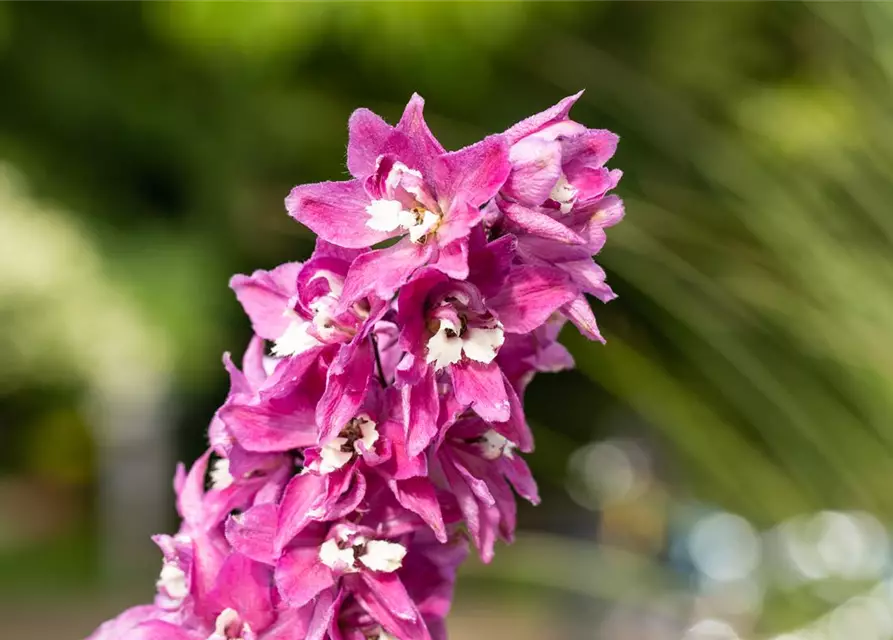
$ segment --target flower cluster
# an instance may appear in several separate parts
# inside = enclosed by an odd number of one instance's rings
[[[443,637],[456,574],[471,539],[484,562],[492,558],[496,539],[512,540],[516,521],[515,493],[537,504],[538,490],[521,455],[534,449],[520,400],[534,373],[572,367],[571,357],[556,339],[568,319],[591,339],[601,339],[585,294],[607,301],[614,297],[593,257],[606,241],[604,229],[622,218],[622,202],[610,193],[622,174],[604,167],[615,151],[617,137],[608,131],[590,129],[568,118],[579,93],[505,131],[456,152],[446,152],[424,123],[422,98],[414,95],[396,127],[363,108],[351,115],[347,162],[352,180],[296,186],[285,201],[289,214],[319,235],[310,260],[234,277],[230,283],[255,329],[240,370],[225,356],[232,389],[209,427],[210,450],[188,471],[178,470],[175,483],[182,526],[177,536],[155,536],[164,558],[154,604],[130,610],[99,628],[92,640],[415,640]]]

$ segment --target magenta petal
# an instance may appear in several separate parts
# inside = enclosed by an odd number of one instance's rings
[[[251,321],[256,334],[265,339],[272,341],[278,339],[287,328],[291,320],[286,313],[289,306],[289,299],[295,294],[297,277],[302,265],[296,262],[284,264],[271,271],[257,270],[249,276],[239,274],[232,277],[230,285]]]
[[[313,613],[309,623],[306,635],[297,640],[323,640],[332,622],[335,615],[339,599],[336,594],[336,589],[327,589],[321,592],[313,605]]]
[[[561,143],[557,141],[528,138],[512,146],[509,154],[512,170],[502,189],[502,193],[508,198],[525,206],[532,207],[541,205],[549,198],[552,191],[562,174],[562,162]]]
[[[275,564],[275,559],[273,543],[277,528],[279,511],[276,505],[272,503],[258,504],[242,513],[230,517],[227,521],[225,527],[226,538],[234,550],[253,560],[270,565]]]
[[[521,266],[511,270],[502,289],[495,297],[488,299],[488,305],[496,314],[508,333],[528,333],[540,326],[556,311],[575,297],[577,290],[566,275],[559,269],[547,267]]]
[[[213,611],[219,612],[229,607],[237,611],[241,617],[253,630],[260,632],[267,628],[274,620],[274,614],[269,585],[271,576],[269,568],[238,553],[233,553],[225,561],[218,576],[216,586],[209,599]]]
[[[384,573],[368,571],[361,571],[360,575],[377,600],[394,615],[405,620],[414,620],[419,618],[418,611],[400,579],[396,573]]]
[[[572,107],[583,93],[583,90],[575,94],[565,98],[555,105],[544,111],[528,118],[514,125],[503,134],[506,138],[509,144],[515,144],[525,137],[536,132],[549,125],[566,119]]]
[[[378,594],[379,584],[372,585],[365,577],[371,573],[363,572],[363,582],[353,589],[354,595],[363,608],[368,611],[372,618],[382,626],[388,633],[401,639],[424,640],[430,640],[430,636],[418,612],[414,612],[414,616],[410,618],[401,617],[384,602],[380,599]],[[376,574],[391,577],[384,580],[398,580],[394,574]]]
[[[585,295],[579,294],[569,303],[563,306],[561,310],[580,330],[587,337],[592,340],[596,340],[604,344],[605,340],[600,333],[593,313]]]
[[[567,244],[584,244],[585,240],[579,235],[560,222],[542,212],[516,204],[510,203],[501,207],[505,215],[515,226],[528,233]]]
[[[225,559],[222,551],[216,541],[211,539],[208,534],[202,533],[197,536],[193,530],[194,551],[191,589],[196,608],[199,612],[211,614],[208,610],[212,604],[209,600],[209,596],[213,593],[221,567]]]
[[[129,632],[120,636],[116,636],[115,640],[198,640],[201,636],[189,633],[183,629],[167,622],[156,620],[141,624]],[[108,640],[112,640],[111,635]]]
[[[432,158],[445,152],[442,146],[432,134],[423,116],[424,99],[415,92],[410,99],[396,128],[407,135],[417,156],[421,158]]]
[[[278,527],[275,532],[273,548],[274,556],[278,556],[282,551],[312,520],[311,510],[324,498],[323,493],[325,482],[324,478],[311,473],[302,473],[293,477],[285,489],[280,504],[278,515]]]
[[[354,111],[349,120],[349,142],[347,152],[347,166],[351,174],[357,178],[363,178],[374,173],[377,158],[384,152],[387,141],[393,130],[384,120],[370,110],[361,108]]]
[[[493,296],[501,290],[506,277],[510,270],[515,254],[517,239],[512,235],[506,235],[488,243],[482,233],[472,237],[468,261],[469,271],[468,280],[472,283],[486,296]]]
[[[493,540],[486,540],[484,536],[487,530],[482,521],[482,506],[466,482],[464,476],[459,473],[458,466],[451,455],[441,454],[441,467],[460,508],[470,535],[478,549],[484,562],[491,562],[493,555]]]
[[[397,324],[400,328],[400,334],[399,338],[401,347],[410,354],[422,352],[428,336],[425,321],[425,300],[432,288],[439,283],[446,281],[445,275],[432,268],[427,268],[420,271],[414,279],[401,289],[398,297]],[[413,380],[409,384],[415,384],[415,379],[427,366],[422,358],[415,358],[411,355],[398,366],[398,380],[405,377],[402,372],[412,375]]]
[[[178,472],[178,477],[182,479],[177,482],[177,509],[184,521],[193,526],[202,527],[202,521],[204,510],[203,506],[205,478],[207,473],[207,468],[211,453],[209,449],[194,463],[187,475],[183,479],[182,472]]]
[[[511,169],[508,146],[503,136],[490,136],[480,142],[457,151],[444,154],[438,158],[434,173],[439,197],[462,200],[475,207],[480,207],[495,196],[506,180]]]
[[[402,506],[417,514],[432,530],[439,541],[444,543],[448,540],[441,510],[433,484],[427,478],[417,477],[403,480],[389,480],[389,485],[395,496]]]
[[[332,571],[321,562],[318,557],[319,549],[315,546],[310,547],[299,547],[288,550],[280,559],[275,570],[275,583],[283,599],[292,607],[300,607],[309,602],[319,594],[335,585],[335,579]]]
[[[524,452],[531,452],[534,447],[534,439],[526,420],[522,404],[518,395],[507,378],[503,375],[504,386],[510,409],[510,417],[506,422],[492,421],[492,425],[495,430],[514,443]]]
[[[335,520],[348,516],[356,510],[365,497],[367,484],[363,473],[356,472],[349,474],[350,482],[345,489],[337,488],[337,483],[333,483],[335,474],[330,474],[326,477],[329,481],[328,488],[329,493],[325,506],[325,513],[318,519]],[[335,494],[332,489],[337,490]]]
[[[316,443],[316,426],[312,419],[299,415],[289,415],[273,410],[267,403],[257,405],[232,405],[223,407],[220,412],[220,416],[240,445],[249,451],[260,452],[280,452],[311,445]]]
[[[468,242],[466,238],[460,238],[442,247],[439,253],[436,261],[432,266],[438,270],[452,278],[459,280],[463,280],[467,278],[469,270],[468,263]]]
[[[520,456],[514,455],[511,458],[504,456],[500,459],[498,464],[506,477],[512,485],[516,492],[534,505],[540,504],[540,498],[537,485],[526,462]]]
[[[603,302],[608,302],[618,297],[605,281],[606,275],[601,267],[590,259],[562,263],[561,268],[564,272],[569,274],[572,280],[585,292],[593,295]]]
[[[337,436],[347,423],[356,416],[361,405],[365,399],[374,368],[374,354],[369,340],[358,338],[352,342],[341,347],[339,353],[330,366],[327,374],[326,389],[316,409],[316,420],[319,427],[319,442],[324,444]]]
[[[287,607],[280,610],[275,623],[263,633],[262,640],[307,640],[311,637],[308,633],[315,608],[315,603],[309,603],[300,609]],[[317,639],[322,637],[316,635]],[[322,594],[319,599],[322,600]]]
[[[413,385],[404,386],[402,390],[404,423],[408,429],[407,444],[407,452],[409,456],[415,456],[422,452],[435,437],[438,429],[439,400],[437,390],[436,375],[432,368],[428,368],[422,379]]]
[[[484,364],[473,361],[466,361],[450,367],[454,390],[457,400],[465,406],[471,406],[479,416],[490,422],[506,422],[510,417],[510,407],[501,370],[496,363]]]
[[[407,237],[391,247],[367,252],[357,258],[350,267],[341,297],[341,305],[345,310],[356,301],[373,293],[383,300],[389,300],[400,287],[407,282],[412,274],[430,260],[434,248],[432,243],[421,245],[414,243]]]
[[[390,237],[394,234],[374,230],[366,224],[369,218],[366,208],[371,201],[359,179],[341,182],[327,182],[298,186],[293,189],[286,200],[286,207],[290,215],[308,227],[324,240],[343,247],[352,248],[362,248],[369,247]]]
[[[163,612],[154,605],[142,605],[128,609],[115,618],[104,623],[89,636],[86,640],[119,640],[132,637],[126,634],[142,623],[151,621]]]
[[[388,420],[381,427],[381,431],[392,444],[392,456],[380,468],[383,473],[394,479],[402,479],[427,475],[427,457],[423,454],[412,456],[408,455],[408,448],[406,443],[403,423],[393,420]]]

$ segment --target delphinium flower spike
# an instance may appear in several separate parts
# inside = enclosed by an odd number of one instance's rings
[[[496,540],[512,541],[516,522],[515,493],[536,505],[540,495],[522,455],[533,451],[534,441],[523,412],[524,391],[536,372],[569,369],[574,361],[556,338],[568,319],[591,339],[602,340],[586,294],[605,302],[615,297],[593,257],[605,243],[605,229],[623,218],[622,201],[610,193],[622,174],[605,166],[618,144],[614,133],[588,128],[568,117],[580,94],[460,151],[446,152],[423,119],[423,100],[414,94],[396,127],[363,108],[351,116],[347,162],[351,180],[296,186],[285,201],[288,213],[320,236],[310,259],[232,278],[231,286],[255,329],[240,369],[225,355],[232,388],[209,426],[210,449],[188,470],[179,468],[174,482],[182,524],[176,536],[154,536],[163,558],[154,604],[133,608],[98,628],[91,640],[443,640],[457,571],[472,542],[485,562],[493,557]]]

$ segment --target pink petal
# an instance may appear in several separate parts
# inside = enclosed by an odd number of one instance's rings
[[[131,637],[126,634],[142,623],[151,621],[163,612],[154,605],[142,605],[128,609],[115,618],[104,623],[89,636],[86,640],[118,640]]]
[[[404,386],[402,390],[403,406],[403,417],[408,433],[407,451],[409,456],[415,456],[422,452],[436,436],[438,428],[437,420],[439,412],[439,402],[435,372],[429,367],[422,378],[417,384]]]
[[[579,294],[570,302],[562,307],[561,311],[574,323],[585,336],[592,340],[596,340],[604,344],[605,340],[600,333],[594,315],[588,302],[584,294]]]
[[[357,413],[365,398],[372,377],[374,365],[374,356],[371,344],[366,339],[358,338],[348,344],[342,346],[338,355],[329,367],[325,391],[316,409],[316,420],[319,427],[319,442],[323,444],[334,438]]]
[[[361,108],[354,111],[349,120],[349,142],[347,152],[347,166],[351,174],[357,178],[363,178],[374,173],[377,158],[384,153],[387,140],[394,129],[381,118],[370,110]]]
[[[231,516],[226,522],[225,529],[226,538],[234,550],[253,560],[270,565],[275,564],[275,558],[273,542],[277,529],[279,511],[276,505],[272,503],[258,504],[238,515]]]
[[[432,134],[423,116],[424,99],[415,92],[410,99],[396,128],[406,134],[417,156],[421,158],[433,158],[445,152],[442,146]],[[422,171],[424,167],[416,167]]]
[[[242,447],[249,451],[260,452],[280,452],[315,444],[317,440],[317,429],[312,417],[298,414],[289,415],[275,410],[266,402],[259,405],[233,405],[222,407],[219,415]]]
[[[439,253],[436,261],[432,266],[438,270],[452,278],[459,280],[463,280],[467,278],[469,269],[468,264],[468,242],[466,238],[461,238],[442,247]]]
[[[408,619],[400,616],[397,612],[393,610],[379,598],[378,593],[379,585],[372,586],[364,579],[372,573],[363,572],[363,582],[353,589],[354,596],[362,607],[390,634],[402,639],[423,640],[430,640],[430,636],[418,612],[414,612],[414,617]],[[380,574],[378,575],[391,576],[392,580],[397,578],[394,574]]]
[[[201,636],[189,633],[183,629],[172,624],[165,622],[156,620],[147,622],[141,624],[125,635],[117,636],[114,640],[198,640]],[[112,640],[111,635],[108,640]]]
[[[369,571],[361,571],[360,575],[378,602],[394,615],[405,620],[414,620],[420,618],[416,607],[396,573],[384,573]]]
[[[213,593],[221,567],[225,559],[219,547],[224,546],[218,544],[216,531],[213,540],[208,534],[203,532],[197,535],[195,531],[190,532],[194,540],[193,549],[194,550],[191,589],[195,602],[196,609],[200,612],[210,614],[209,607],[213,604],[209,600],[209,595]]]
[[[517,240],[513,235],[506,235],[487,243],[482,231],[480,235],[476,234],[471,237],[468,263],[469,269],[468,278],[481,292],[485,296],[494,296],[501,288],[514,260]]]
[[[533,138],[527,138],[512,146],[508,155],[513,169],[502,188],[502,193],[508,198],[525,206],[532,207],[541,205],[549,198],[552,191],[562,174],[562,161],[561,144],[557,141],[550,141]]]
[[[513,442],[524,452],[531,452],[534,447],[534,441],[532,433],[526,421],[523,405],[518,395],[507,378],[503,376],[504,387],[510,408],[509,419],[503,422],[497,421],[492,421],[493,428],[499,433]]]
[[[565,141],[563,150],[568,166],[568,176],[583,167],[594,168],[603,166],[615,153],[619,140],[619,136],[611,131],[600,129],[588,129],[583,133]]]
[[[498,462],[499,466],[517,493],[536,506],[540,503],[540,498],[537,485],[526,462],[519,455],[514,455],[510,458],[503,456]]]
[[[472,361],[468,361],[450,366],[450,370],[455,394],[458,401],[466,406],[471,406],[477,414],[486,420],[494,422],[504,422],[510,418],[510,407],[501,371],[496,363],[485,364]]]
[[[488,300],[488,305],[498,317],[506,332],[515,333],[528,333],[540,326],[556,311],[574,298],[577,292],[576,288],[562,271],[549,267],[522,266],[514,268],[510,272],[500,293]]]
[[[324,640],[327,631],[332,623],[340,600],[334,589],[328,589],[320,593],[313,605],[313,612],[312,617],[309,623],[306,635],[297,640]]]
[[[231,278],[230,285],[251,321],[255,333],[266,340],[276,340],[283,334],[291,321],[286,313],[289,306],[289,300],[296,292],[297,277],[302,265],[296,262],[284,264],[271,271],[257,270],[249,276],[238,274]]]
[[[179,482],[177,501],[177,509],[182,518],[190,525],[199,527],[203,526],[203,501],[205,493],[204,489],[208,463],[212,451],[208,450],[194,463],[185,479]]]
[[[255,334],[251,339],[243,357],[242,365],[243,373],[245,379],[252,389],[257,389],[261,387],[268,376],[264,367],[265,347],[264,340]]]
[[[525,137],[538,131],[548,125],[567,119],[569,112],[578,99],[582,95],[583,91],[581,91],[576,94],[563,99],[559,103],[540,113],[530,117],[518,123],[513,126],[503,134],[506,138],[509,144],[515,144]]]
[[[429,261],[434,251],[433,242],[421,245],[412,242],[408,236],[394,245],[384,249],[370,251],[358,257],[350,267],[341,296],[341,308],[346,309],[355,302],[373,293],[383,300],[389,300],[400,287],[407,282],[413,273]]]
[[[392,443],[392,456],[379,468],[382,472],[394,479],[402,479],[427,475],[427,460],[425,455],[409,456],[405,438],[405,428],[403,423],[395,420],[389,420],[380,426],[381,433]]]
[[[275,619],[269,586],[271,576],[269,568],[238,553],[233,553],[225,561],[220,571],[215,589],[209,596],[209,601],[213,603],[212,610],[218,613],[229,607],[236,610],[244,621],[256,632],[260,632],[267,628]]]
[[[608,302],[618,297],[605,281],[606,275],[603,269],[591,259],[565,262],[561,265],[561,269],[570,275],[571,279],[585,292],[593,295],[603,302]]]
[[[458,151],[447,153],[439,157],[434,167],[434,177],[438,198],[459,199],[474,207],[480,207],[495,196],[506,180],[511,169],[508,157],[509,152],[506,140],[501,136],[489,136],[482,141]]]
[[[312,520],[311,511],[315,505],[321,502],[324,497],[325,480],[320,476],[310,473],[302,473],[293,477],[288,484],[281,499],[278,514],[278,526],[275,532],[273,546],[273,556],[278,556],[283,550]]]
[[[389,480],[389,485],[395,496],[402,506],[418,515],[432,530],[439,541],[444,543],[448,540],[441,510],[433,484],[426,478],[418,477],[401,480]]]
[[[480,223],[483,218],[483,213],[478,206],[473,205],[461,196],[453,200],[436,233],[437,244],[443,249],[459,240],[465,240]],[[460,253],[453,248],[452,253]],[[463,249],[462,253],[467,253],[467,249]]]
[[[584,244],[585,240],[579,235],[560,222],[548,215],[539,211],[518,204],[509,203],[501,207],[507,219],[519,228],[528,233],[567,244]]]
[[[317,519],[329,521],[339,519],[347,516],[355,511],[366,496],[367,482],[363,473],[357,471],[346,475],[349,481],[345,486],[337,486],[336,473],[326,475],[328,495],[324,507],[324,514]]]
[[[292,607],[300,607],[309,602],[319,594],[335,585],[335,579],[331,570],[323,564],[318,557],[319,547],[299,547],[291,549],[284,554],[277,565],[275,571],[275,583],[283,599]]]
[[[310,638],[308,631],[315,608],[315,603],[309,603],[301,608],[284,608],[278,612],[276,622],[263,633],[262,640],[306,640]],[[316,636],[318,640],[323,636]],[[321,595],[319,600],[323,600]]]
[[[423,352],[428,330],[425,321],[425,305],[427,296],[433,287],[447,279],[444,274],[432,268],[426,268],[418,272],[416,276],[400,290],[398,299],[397,312],[397,324],[400,328],[399,341],[404,350],[411,354]],[[407,384],[415,384],[415,379],[428,369],[422,358],[404,359],[398,367],[398,379],[403,378],[411,371],[413,380]]]
[[[390,237],[394,234],[374,230],[365,224],[369,218],[366,208],[371,202],[359,179],[342,182],[325,182],[298,186],[293,189],[286,200],[286,207],[290,215],[328,242],[347,248],[362,248],[369,247]]]
[[[495,540],[486,536],[488,530],[483,522],[482,506],[466,482],[466,477],[459,473],[458,466],[452,456],[442,453],[440,457],[441,461],[441,467],[460,508],[470,535],[478,549],[483,561],[490,562],[493,557],[493,545]]]

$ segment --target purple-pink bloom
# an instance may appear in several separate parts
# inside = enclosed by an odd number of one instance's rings
[[[188,469],[179,465],[173,481],[181,524],[176,534],[153,536],[162,556],[153,604],[130,609],[99,627],[89,640],[444,640],[458,568],[473,543],[484,562],[492,560],[497,540],[513,541],[517,520],[516,494],[536,505],[541,498],[522,453],[533,452],[535,438],[524,416],[524,393],[537,373],[572,368],[573,358],[557,339],[568,319],[590,338],[601,339],[587,294],[606,302],[615,297],[593,257],[605,245],[605,229],[621,220],[624,205],[612,191],[621,175],[605,166],[618,144],[614,133],[588,128],[568,117],[578,93],[498,134],[455,152],[444,150],[423,120],[423,100],[414,94],[396,127],[363,108],[352,115],[346,163],[353,179],[294,187],[286,202],[288,213],[320,236],[310,259],[233,277],[230,284],[255,331],[238,369],[228,353],[223,357],[231,388],[208,428],[209,449]]]

